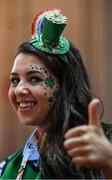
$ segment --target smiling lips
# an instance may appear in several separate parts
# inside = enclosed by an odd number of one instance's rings
[[[20,111],[27,111],[33,108],[37,103],[38,102],[32,101],[24,101],[22,102],[18,102],[18,107]]]

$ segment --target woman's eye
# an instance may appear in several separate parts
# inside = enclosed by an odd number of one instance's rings
[[[17,86],[17,84],[18,84],[20,80],[17,78],[11,78],[10,81],[13,86]]]
[[[31,77],[30,79],[31,83],[37,84],[38,83],[42,81],[42,79],[38,77]]]

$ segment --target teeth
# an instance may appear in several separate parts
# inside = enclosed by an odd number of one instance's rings
[[[32,107],[36,104],[33,102],[21,102],[20,104],[19,102],[19,107],[22,108],[27,108]]]

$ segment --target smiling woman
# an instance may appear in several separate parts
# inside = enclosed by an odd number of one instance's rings
[[[18,47],[14,64],[11,71],[10,78],[9,98],[11,103],[21,122],[26,125],[36,126],[36,130],[32,134],[22,149],[9,157],[0,164],[0,171],[1,179],[18,179],[16,180],[25,179],[97,179],[106,177],[107,178],[112,178],[112,146],[106,137],[98,116],[97,110],[99,106],[102,107],[99,99],[94,99],[85,67],[79,51],[68,39],[61,35],[67,23],[67,18],[63,16],[61,10],[57,9],[47,9],[38,14],[34,19],[32,26],[32,37],[28,41],[23,43]],[[109,129],[109,137],[111,139],[112,129]],[[108,133],[108,127],[105,132]]]
[[[56,77],[51,74],[45,65],[40,58],[41,57],[35,56],[32,52],[32,54],[23,53],[19,53],[16,58],[12,69],[10,77],[11,83],[9,90],[9,98],[13,107],[22,123],[29,125],[34,125],[39,127],[44,126],[45,122],[43,121],[47,121],[47,120],[49,116],[49,111],[53,105],[55,98],[54,94],[59,92],[59,83]]]

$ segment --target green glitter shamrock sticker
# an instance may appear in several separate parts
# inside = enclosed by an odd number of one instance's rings
[[[54,100],[53,96],[49,96],[48,100],[51,104]]]
[[[54,78],[53,78],[50,76],[46,78],[45,81],[46,86],[52,88],[55,84]]]
[[[55,91],[53,94],[54,99],[57,99],[55,98],[59,97],[60,94],[59,91]]]

